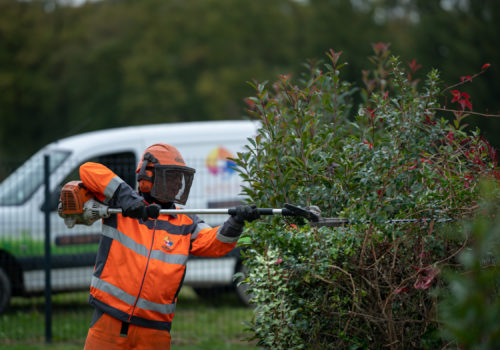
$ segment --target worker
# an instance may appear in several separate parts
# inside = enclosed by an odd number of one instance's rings
[[[255,206],[239,205],[231,216],[220,226],[212,228],[195,215],[176,214],[172,215],[160,214],[160,208],[169,209],[175,208],[175,203],[184,205],[187,201],[195,170],[187,166],[178,150],[171,145],[159,143],[146,148],[137,168],[138,188],[137,192],[108,168],[101,164],[88,162],[79,167],[81,182],[102,201],[113,207],[122,208],[122,213],[103,219],[102,234],[91,281],[89,303],[95,308],[85,345],[85,350],[102,349],[170,349],[170,332],[178,295],[186,272],[186,264],[189,254],[206,257],[221,257],[234,248],[246,222],[250,222],[259,218],[259,214]]]

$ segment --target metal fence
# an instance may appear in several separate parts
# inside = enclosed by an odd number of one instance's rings
[[[71,339],[77,337],[85,337],[93,310],[87,303],[89,286],[100,236],[100,221],[91,226],[78,225],[69,230],[56,212],[60,190],[67,181],[79,179],[78,172],[79,164],[66,164],[63,157],[41,154],[16,168],[17,164],[0,164],[0,251],[0,345],[19,340],[48,342]],[[206,166],[204,159],[185,159],[188,164],[197,170],[187,207],[215,208],[235,205],[239,201],[240,179],[228,167],[217,173]],[[234,273],[240,270],[239,251],[235,249],[225,257],[216,259],[201,259],[190,256],[184,285],[190,286],[200,295],[210,295],[221,291],[234,290],[238,296],[233,277]],[[107,165],[131,185],[135,186],[135,175],[136,157],[126,154],[117,154],[110,157],[93,160]],[[214,215],[202,218],[213,226],[222,222],[225,216]],[[246,302],[245,295],[241,293],[242,302]]]

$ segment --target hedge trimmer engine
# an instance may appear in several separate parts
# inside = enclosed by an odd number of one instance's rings
[[[88,190],[81,181],[71,181],[64,185],[61,191],[59,204],[58,207],[58,213],[61,218],[63,218],[65,223],[68,228],[72,228],[77,224],[91,225],[99,219],[109,217],[108,207],[95,199],[95,194]]]

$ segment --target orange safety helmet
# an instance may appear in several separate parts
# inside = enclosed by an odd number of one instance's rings
[[[173,146],[163,143],[157,143],[148,147],[143,154],[136,170],[138,175],[139,189],[141,193],[150,193],[152,197],[161,202],[174,202],[183,205],[186,203],[194,176],[195,170],[189,167],[187,167],[179,151]]]

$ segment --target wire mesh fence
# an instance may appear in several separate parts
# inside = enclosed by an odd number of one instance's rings
[[[110,153],[75,162],[66,151],[54,151],[47,154],[37,154],[24,164],[0,163],[0,345],[21,342],[49,342],[81,340],[85,338],[93,310],[87,303],[89,287],[100,237],[101,225],[100,220],[91,226],[79,225],[69,229],[57,213],[60,191],[63,185],[69,181],[79,179],[78,168],[85,161],[95,161],[106,165],[135,188],[136,182],[136,166],[139,155],[133,152]],[[225,157],[209,163],[207,157],[186,159],[186,163],[197,170],[187,208],[217,208],[235,206],[240,200],[241,183],[230,162]],[[226,256],[218,259],[189,258],[184,283],[197,296],[212,297],[221,293],[241,306],[247,302],[247,295],[238,292],[232,276],[241,269],[240,252],[236,249]],[[209,225],[216,226],[226,219],[222,214],[202,217]]]

